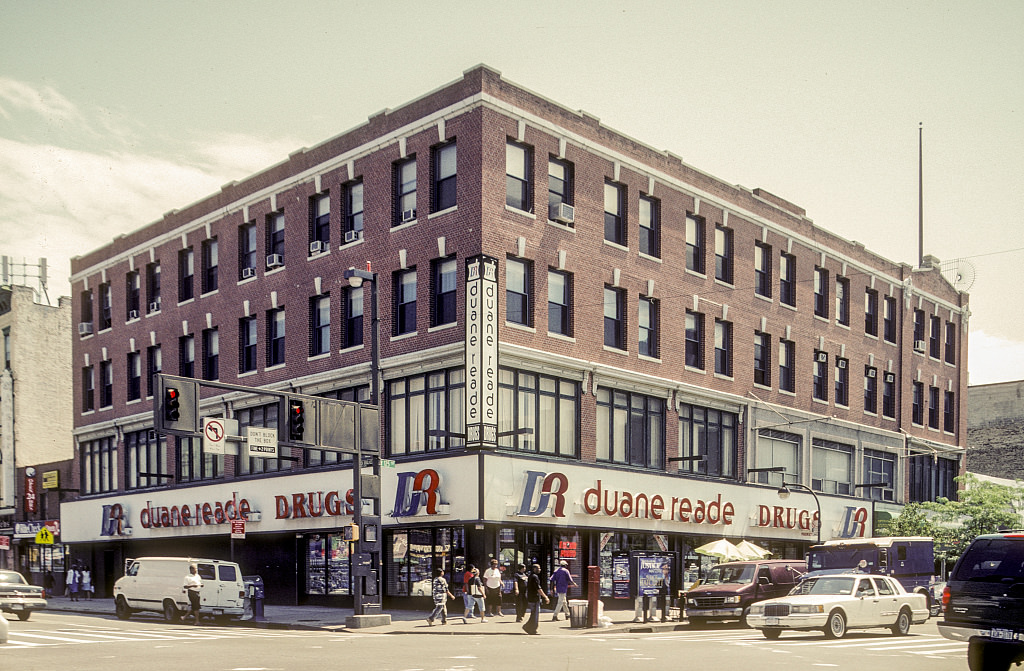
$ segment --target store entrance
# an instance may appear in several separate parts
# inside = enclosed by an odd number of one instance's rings
[[[552,541],[550,531],[504,528],[500,532],[500,561],[509,576],[514,573],[518,564],[525,564],[528,573],[531,565],[535,563],[541,566],[541,574],[544,585],[551,569],[552,553]]]

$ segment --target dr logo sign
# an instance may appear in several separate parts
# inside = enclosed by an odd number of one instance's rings
[[[418,472],[404,472],[398,474],[398,481],[395,498],[395,508],[392,513],[392,517],[409,517],[422,514],[433,515],[447,512],[447,506],[442,502],[440,489],[441,477],[435,469],[425,469]]]
[[[542,516],[548,514],[553,517],[565,517],[565,495],[569,485],[567,476],[561,473],[547,473],[535,471],[526,471],[526,475],[523,496],[515,515],[520,516]]]

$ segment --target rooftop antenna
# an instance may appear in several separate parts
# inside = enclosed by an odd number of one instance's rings
[[[959,258],[940,263],[940,272],[953,286],[958,291],[963,292],[967,292],[971,287],[975,281],[977,272],[975,265],[969,260],[965,258]]]
[[[47,289],[48,274],[47,269],[47,260],[43,258],[38,258],[38,264],[31,264],[24,260],[19,263],[13,257],[5,256],[0,256],[0,284],[24,286],[35,289],[45,300],[46,304],[50,305]],[[35,280],[38,284],[38,290],[29,284],[29,280]]]
[[[918,232],[919,252],[919,259],[918,268],[924,268],[923,237],[923,122],[919,122],[919,228]]]

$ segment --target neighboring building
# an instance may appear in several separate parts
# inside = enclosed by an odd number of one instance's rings
[[[72,488],[70,474],[74,454],[71,377],[71,300],[67,297],[60,298],[56,307],[37,302],[37,291],[25,285],[0,285],[0,333],[3,339],[3,367],[0,373],[0,567],[18,570],[39,585],[46,570],[53,570],[59,581],[64,571],[65,548],[61,541],[59,507],[65,490]],[[53,534],[53,543],[37,544],[36,535],[45,526],[47,542]]]
[[[153,433],[153,372],[351,400],[366,398],[370,372],[369,295],[348,286],[342,271],[370,262],[378,277],[381,310],[382,452],[395,466],[382,468],[383,574],[386,604],[421,592],[436,565],[457,585],[463,563],[567,560],[581,584],[588,564],[602,567],[601,594],[613,595],[612,562],[618,551],[643,550],[674,552],[690,576],[701,560],[692,549],[714,538],[750,539],[782,557],[797,557],[815,540],[871,534],[870,510],[951,493],[965,443],[967,300],[934,269],[895,263],[815,226],[801,208],[767,192],[731,185],[513,83],[481,65],[453,82],[253,176],[72,261],[75,322],[83,325],[74,341],[76,480],[82,499],[61,506],[65,537],[108,583],[128,556],[187,553],[240,559],[244,572],[263,575],[271,602],[333,602],[349,593],[350,550],[342,538],[351,473],[330,453],[294,449],[277,461],[205,453],[197,440],[164,439]],[[201,414],[234,417],[242,426],[283,426],[277,406],[237,392],[206,391]],[[226,522],[242,501],[259,516],[231,546]],[[802,490],[783,503],[776,491],[784,479],[813,489],[820,503]]]
[[[966,453],[966,469],[971,472],[1010,480],[1024,480],[1024,397],[1024,381],[1009,382],[981,385],[973,385],[968,388],[968,449]]]

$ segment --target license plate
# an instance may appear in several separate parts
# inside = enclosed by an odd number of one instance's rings
[[[1006,640],[1014,640],[1015,636],[1013,630],[1002,628],[995,628],[990,631],[990,636],[995,639]]]
[[[779,618],[777,617],[766,617],[765,620],[765,624],[768,625],[778,625],[779,623]]]
[[[16,610],[15,611],[24,609],[22,604],[13,604],[12,606],[12,610]]]

